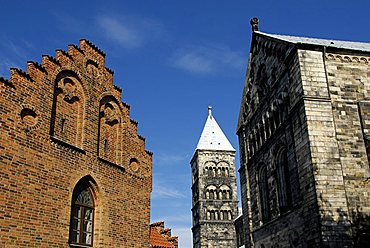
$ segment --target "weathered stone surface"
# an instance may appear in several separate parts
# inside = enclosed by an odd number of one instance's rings
[[[236,247],[236,235],[233,220],[238,216],[237,205],[236,171],[234,162],[235,156],[235,151],[225,151],[197,150],[191,162],[193,178],[193,183],[192,187],[193,195],[193,206],[192,210],[193,218],[193,248],[207,247],[211,248],[222,247]],[[222,168],[220,167],[228,168],[228,174],[216,173],[215,175],[209,168]],[[229,191],[226,195],[221,191],[224,189]],[[214,190],[211,197],[209,189]]]
[[[263,33],[254,32],[249,63],[240,112],[237,133],[239,137],[241,163],[240,174],[244,224],[246,228],[245,238],[247,247],[290,247],[349,247],[356,246],[370,237],[370,174],[369,170],[370,98],[370,78],[369,53],[332,48],[328,51],[320,45],[312,46],[281,40]],[[286,155],[284,176],[279,169],[279,151],[282,148]],[[288,206],[284,206],[288,195],[290,200]]]

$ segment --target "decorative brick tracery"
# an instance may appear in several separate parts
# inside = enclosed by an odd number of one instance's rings
[[[89,41],[83,39],[78,46],[69,44],[68,51],[57,50],[55,57],[43,54],[41,63],[31,61],[27,62],[27,70],[11,69],[9,81],[0,77],[0,199],[0,209],[6,209],[0,215],[0,225],[1,247],[36,247],[43,243],[51,247],[63,247],[78,240],[69,238],[69,232],[73,191],[78,182],[84,178],[93,179],[94,183],[90,185],[95,201],[94,212],[93,247],[149,247],[150,200],[152,168],[152,153],[145,149],[145,139],[137,133],[138,123],[130,120],[130,105],[121,102],[122,90],[113,84],[113,71],[105,67],[105,54]],[[23,228],[13,228],[21,223]]]

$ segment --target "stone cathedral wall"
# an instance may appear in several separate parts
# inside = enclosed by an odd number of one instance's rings
[[[241,166],[240,172],[244,222],[246,226],[245,238],[247,245],[271,247],[278,244],[285,247],[299,243],[305,233],[305,239],[314,239],[309,230],[315,229],[317,216],[314,215],[315,209],[308,209],[303,213],[301,206],[315,201],[313,197],[302,197],[303,194],[314,196],[314,190],[306,185],[313,185],[312,173],[303,166],[298,168],[298,164],[309,164],[308,156],[309,148],[304,123],[304,109],[299,95],[302,91],[300,85],[299,60],[295,57],[296,51],[291,47],[284,44],[276,44],[257,38],[255,42],[255,47],[248,71],[246,86],[247,104],[243,103],[245,125],[238,132],[240,146]],[[291,205],[287,212],[279,207],[279,202],[277,173],[278,169],[277,152],[282,148],[286,151],[287,161],[287,180],[291,186]],[[269,215],[269,220],[263,220],[259,187],[259,173],[264,166],[267,172],[268,184],[267,196],[269,200],[267,204]],[[258,89],[263,82],[266,89],[262,91]],[[264,73],[259,73],[261,67]],[[266,95],[262,95],[264,91]]]
[[[362,234],[370,231],[369,167],[370,113],[369,88],[370,84],[369,56],[352,52],[317,49],[310,50],[300,49],[285,43],[276,42],[256,36],[253,42],[241,108],[241,127],[238,131],[241,161],[241,190],[243,206],[243,221],[246,227],[245,239],[247,246],[263,247],[273,247],[277,245],[284,247],[319,247],[325,244],[330,247],[335,247],[339,244],[351,246],[356,245]],[[291,209],[286,212],[279,207],[279,198],[275,148],[282,144],[286,147],[289,181],[291,188]],[[264,165],[267,169],[268,207],[269,218],[264,220],[260,189],[259,174]],[[268,92],[266,97],[262,92]]]
[[[349,242],[349,245],[356,245],[362,233],[367,232],[368,240],[370,235],[370,200],[369,196],[370,188],[369,145],[368,140],[370,107],[369,103],[370,69],[369,65],[370,57],[360,53],[344,51],[339,53],[330,51],[325,52],[301,51],[299,54],[301,63],[302,81],[306,95],[319,97],[323,100],[315,103],[307,102],[305,107],[307,116],[309,139],[311,146],[312,163],[314,170],[316,190],[323,236],[323,241],[330,245]]]

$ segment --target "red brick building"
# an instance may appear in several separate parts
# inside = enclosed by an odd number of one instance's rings
[[[149,247],[150,200],[152,172],[152,154],[145,150],[145,139],[137,134],[137,122],[130,119],[130,106],[121,101],[121,89],[113,85],[113,72],[105,66],[105,54],[87,40],[80,40],[80,46],[68,45],[68,51],[57,50],[55,58],[43,55],[42,63],[28,62],[26,72],[16,69],[11,69],[10,80],[0,79],[0,247]]]
[[[150,224],[150,247],[155,248],[178,248],[178,237],[176,236],[171,236],[171,229],[168,228],[164,229],[164,221],[159,221],[161,222],[157,222]]]

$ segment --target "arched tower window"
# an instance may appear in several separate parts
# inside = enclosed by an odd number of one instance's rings
[[[270,219],[269,197],[268,180],[266,166],[263,165],[259,173],[259,193],[260,205],[262,217],[262,221],[265,222],[270,220]]]
[[[289,170],[288,165],[287,152],[285,148],[283,147],[277,152],[275,160],[276,162],[277,179],[278,187],[278,194],[280,213],[284,213],[290,209],[292,204],[291,189],[289,178]]]
[[[83,181],[78,183],[74,190],[72,200],[71,214],[70,227],[70,243],[73,244],[87,246],[93,246],[93,237],[94,215],[95,205],[92,190],[88,183]]]
[[[228,214],[229,220],[232,220],[232,212],[230,211],[228,211]]]
[[[222,185],[220,188],[220,196],[223,196],[220,199],[228,200],[232,198],[231,197],[230,191],[231,193],[230,187],[226,185]]]
[[[211,212],[210,215],[210,220],[215,220],[215,212],[213,211],[209,211]]]
[[[215,220],[219,220],[219,211],[216,210],[215,213]]]

